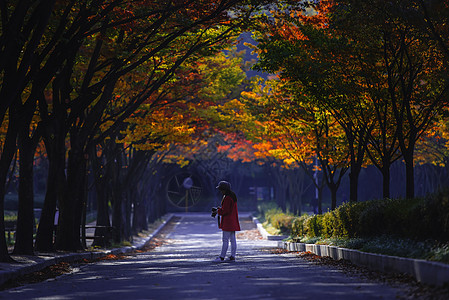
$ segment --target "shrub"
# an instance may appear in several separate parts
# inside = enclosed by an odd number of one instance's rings
[[[349,224],[347,225],[349,238],[350,237],[354,237],[355,238],[360,237],[362,236],[360,223],[361,215],[365,209],[369,206],[370,202],[360,202],[356,203],[350,203],[345,205],[347,210],[346,214],[348,219]]]
[[[409,214],[409,219],[407,225],[407,233],[409,236],[424,239],[430,238],[445,242],[449,240],[449,191],[445,190],[428,196],[420,202],[415,204],[412,208]]]
[[[389,236],[395,239],[399,238],[413,240],[435,240],[443,243],[449,241],[449,189],[428,196],[424,198],[404,199],[387,199],[343,204],[335,210],[322,215],[315,215],[311,216],[305,215],[298,217],[283,213],[278,207],[265,207],[265,218],[276,228],[284,232],[290,231],[293,239],[298,239],[319,237],[329,238],[358,239],[356,244],[361,244],[364,238],[376,239],[380,236]],[[437,251],[444,261],[449,250],[442,249]],[[396,244],[393,248],[401,248],[404,242]],[[390,245],[384,244],[388,252]]]
[[[16,222],[17,220],[17,214],[16,212],[6,211],[5,210],[4,217],[4,221],[7,222]]]
[[[5,211],[4,218],[5,227],[6,229],[10,228],[14,228],[16,226],[17,220],[17,212]]]
[[[337,245],[338,246],[346,248],[355,249],[361,249],[366,242],[366,239],[358,238],[352,238],[348,239],[344,239],[340,241],[339,242]]]
[[[313,237],[318,236],[325,238],[337,237],[342,238],[352,238],[375,237],[386,235],[420,240],[433,239],[442,242],[449,242],[449,190],[430,195],[425,198],[403,199],[387,199],[345,204],[332,211],[320,216],[305,216],[293,218],[291,231],[294,238],[305,236]]]
[[[337,222],[336,223],[336,228],[334,232],[336,236],[342,237],[346,238],[355,236],[355,229],[354,222],[358,222],[359,216],[356,209],[355,205],[347,203],[348,204],[344,204],[336,209],[335,212]]]
[[[272,208],[265,211],[264,215],[265,219],[267,222],[272,224],[273,223],[273,219],[275,215],[283,213],[281,212],[283,211],[279,208]]]
[[[359,250],[372,253],[377,253],[395,256],[414,258],[423,258],[431,251],[431,247],[426,243],[414,241],[410,239],[398,238],[393,238],[386,236],[382,236],[374,238],[365,241],[363,245]]]
[[[322,221],[323,215],[315,215],[305,220],[304,229],[307,236],[312,237],[318,237],[322,235]]]
[[[259,216],[259,217],[264,218],[266,218],[266,213],[271,210],[277,210],[281,211],[280,209],[275,202],[263,202],[257,205]],[[261,221],[263,221],[262,219]]]
[[[300,242],[310,244],[316,244],[320,239],[320,237],[312,237],[306,236],[301,239],[300,238]]]
[[[415,231],[410,229],[411,224],[415,224],[420,221],[413,216],[412,211],[416,209],[423,200],[419,198],[412,199],[386,199],[382,200],[368,201],[366,206],[359,215],[359,224],[360,236],[371,237],[369,236],[390,235],[395,235],[412,238],[416,236]]]
[[[292,226],[292,222],[295,216],[283,213],[278,213],[273,215],[270,218],[270,222],[274,228],[278,229],[283,233],[285,233],[290,234]]]
[[[337,225],[338,227],[335,213],[332,211],[323,215],[321,219],[322,236],[328,238],[334,236],[334,232],[336,231]]]
[[[388,203],[384,200],[373,200],[375,201],[370,201],[368,205],[361,212],[359,216],[358,225],[360,228],[360,236],[375,236],[383,234],[385,224],[387,220],[386,221],[385,214],[385,208]]]
[[[442,246],[433,248],[432,250],[432,254],[429,258],[429,259],[442,262],[445,263],[449,263],[449,244],[447,244]]]
[[[305,214],[304,215],[294,218],[292,222],[291,233],[292,238],[296,239],[304,236],[308,233],[306,233],[305,224],[307,220],[308,219],[312,217],[312,216]]]
[[[387,199],[387,202],[384,213],[385,215],[385,226],[383,234],[394,234],[399,236],[408,237],[413,237],[415,234],[410,235],[409,225],[416,222],[411,215],[412,210],[419,204],[423,202],[423,198],[415,198],[411,199],[393,199],[395,200]]]

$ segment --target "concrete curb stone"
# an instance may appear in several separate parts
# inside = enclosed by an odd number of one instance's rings
[[[50,258],[48,253],[39,253],[35,256],[28,256],[27,258],[32,258],[36,260],[31,263],[31,259],[27,262],[23,263],[0,263],[0,287],[9,280],[44,269],[49,266],[64,262],[72,262],[79,261],[84,259],[89,260],[97,259],[112,254],[116,255],[126,253],[143,248],[143,246],[162,230],[165,225],[171,220],[174,214],[168,214],[163,217],[164,221],[160,226],[149,235],[147,237],[139,239],[131,246],[112,249],[99,252],[95,251],[85,252],[80,253],[52,254]]]
[[[263,226],[256,217],[252,216],[251,216],[253,221],[263,238],[269,240],[282,240],[288,237],[289,236],[279,235],[272,235],[267,232]]]
[[[320,256],[328,256],[336,260],[344,259],[350,261],[356,265],[364,266],[372,270],[384,272],[401,273],[411,275],[419,282],[431,285],[441,286],[449,283],[449,265],[442,263],[419,259],[415,259],[392,256],[362,252],[357,250],[337,247],[335,246],[298,243],[279,241],[277,247],[294,252],[310,252]]]

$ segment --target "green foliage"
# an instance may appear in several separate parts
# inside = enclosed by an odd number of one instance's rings
[[[358,217],[360,210],[361,205],[358,206],[348,203],[339,207],[335,210],[336,226],[334,231],[335,235],[346,238],[352,236],[356,236],[357,227],[354,222],[360,217]]]
[[[133,244],[129,241],[122,241],[120,245],[124,247],[131,247],[132,245]]]
[[[15,232],[5,232],[5,237],[7,245],[8,246],[14,246],[15,242]]]
[[[290,234],[290,232],[292,225],[292,221],[296,218],[292,215],[284,213],[280,213],[273,215],[271,218],[271,223],[275,228],[279,229],[282,233],[286,233]]]
[[[274,210],[278,210],[281,212],[282,212],[276,203],[277,202],[263,202],[257,205],[258,213],[258,217],[261,222],[264,222],[266,219],[266,213],[269,211]]]
[[[291,230],[292,238],[296,239],[304,236],[313,237],[319,236],[325,238],[365,238],[376,237],[385,235],[418,240],[424,240],[431,239],[443,242],[449,241],[449,191],[442,191],[423,198],[405,199],[392,199],[376,200],[357,203],[347,203],[330,212],[321,215],[296,217],[293,221]]]
[[[260,214],[264,213],[263,214],[265,221],[266,226],[271,226],[276,229],[278,233],[286,234],[290,234],[292,227],[292,223],[296,217],[289,213],[285,213],[273,202],[268,202],[259,205],[258,208]]]
[[[267,222],[264,222],[263,225],[264,228],[268,234],[273,235],[278,235],[282,234],[281,231],[272,226],[273,225]]]
[[[307,236],[299,240],[299,242],[310,244],[314,244],[319,242],[322,239],[319,237],[309,237]]]
[[[4,219],[5,223],[8,222],[16,222],[17,220],[17,212],[15,211],[5,211],[4,214]]]
[[[427,243],[415,241],[410,239],[397,238],[393,238],[386,236],[382,236],[374,238],[368,239],[365,241],[360,249],[360,251],[396,256],[412,258],[425,258],[431,250],[431,246]]]
[[[290,234],[293,241],[308,243],[326,244],[373,253],[413,258],[426,259],[445,263],[449,263],[449,190],[444,190],[430,195],[424,198],[404,199],[391,199],[377,200],[355,203],[347,203],[330,212],[320,215],[305,215],[293,217],[284,213],[277,207],[266,208],[266,219],[274,223],[278,228],[290,222]]]
[[[410,232],[414,233],[418,238],[432,238],[441,241],[449,241],[449,190],[445,190],[428,196],[422,201],[415,204],[409,213],[409,221],[406,225]]]
[[[265,215],[265,219],[268,223],[272,224],[274,219],[276,215],[281,214],[283,213],[281,209],[279,208],[272,208],[265,211],[264,217]]]
[[[387,204],[387,200],[374,200],[361,212],[359,217],[360,235],[363,236],[373,236],[378,235],[384,230],[384,226],[386,218],[383,213]]]
[[[445,245],[434,247],[431,252],[431,254],[428,258],[428,259],[436,261],[444,262],[445,263],[449,263],[449,244],[445,244]]]
[[[322,224],[322,228],[321,235],[324,237],[330,237],[334,236],[334,229],[336,229],[338,225],[337,226],[337,221],[335,217],[335,213],[333,211],[323,215],[321,222]]]
[[[306,236],[305,223],[308,218],[311,218],[311,216],[305,214],[301,216],[294,218],[292,222],[291,235],[293,239],[301,237]]]
[[[323,215],[315,215],[308,218],[305,221],[304,227],[307,236],[312,237],[317,237],[322,235],[322,231],[323,225],[322,226]]]
[[[300,242],[308,243],[323,244],[358,250],[364,252],[411,258],[420,259],[449,263],[449,244],[440,244],[434,241],[427,240],[429,241],[424,242],[411,239],[394,237],[385,235],[376,237],[364,238],[321,238],[315,237],[311,238],[307,237],[300,239]]]
[[[358,238],[344,238],[338,239],[340,238],[334,238],[333,240],[332,238],[330,244],[333,245],[345,248],[356,249],[361,249],[366,242],[366,239]]]

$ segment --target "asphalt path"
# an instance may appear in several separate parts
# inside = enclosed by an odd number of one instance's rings
[[[220,252],[221,246],[221,233],[217,228],[216,220],[205,214],[187,214],[182,216],[168,236],[167,243],[149,252],[138,253],[120,260],[107,260],[80,266],[70,273],[40,283],[30,284],[0,292],[0,299],[160,299],[318,299],[396,299],[402,295],[402,290],[382,283],[345,274],[341,271],[328,266],[320,266],[299,258],[294,254],[274,254],[269,250],[276,246],[276,241],[237,239],[238,248],[235,262],[212,263]],[[243,229],[250,229],[246,224]]]

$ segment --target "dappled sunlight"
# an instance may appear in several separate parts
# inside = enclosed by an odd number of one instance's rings
[[[86,281],[91,280],[95,280],[104,278],[101,276],[90,276],[92,277],[87,277],[80,279]]]
[[[360,281],[355,281],[352,283],[340,283],[342,282],[334,283],[325,282],[327,283],[322,282],[312,283],[310,284],[313,286],[321,287],[324,286],[328,287],[331,286],[338,287],[338,286],[342,287],[341,286],[349,287],[347,286],[360,287],[369,287],[374,285],[374,283],[368,283]]]
[[[138,253],[115,260],[102,261],[94,264],[83,265],[78,271],[64,276],[53,282],[45,282],[22,289],[8,291],[8,296],[15,296],[10,299],[24,299],[40,295],[45,291],[46,299],[70,299],[89,298],[104,299],[213,299],[228,295],[233,299],[310,299],[318,290],[325,299],[345,299],[349,296],[364,295],[355,299],[376,298],[380,297],[378,284],[369,283],[359,278],[348,278],[340,271],[333,269],[314,265],[302,259],[297,258],[295,254],[273,254],[271,250],[275,248],[276,242],[264,240],[241,240],[237,242],[237,254],[235,262],[212,262],[221,249],[221,232],[214,226],[209,226],[210,219],[204,217],[184,217],[168,237],[170,241],[147,252]]]
[[[112,277],[108,278],[104,278],[108,280],[119,281],[124,281],[128,280],[132,281],[134,278],[135,277]]]

